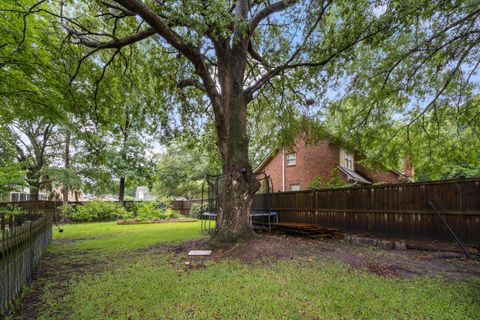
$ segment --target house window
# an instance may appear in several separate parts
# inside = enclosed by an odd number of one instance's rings
[[[11,202],[18,202],[19,200],[19,193],[13,192],[11,194]]]
[[[352,154],[348,152],[345,152],[345,166],[349,169],[354,169],[354,159]]]
[[[343,149],[341,149],[340,152],[340,165],[344,167],[349,169],[354,170],[354,158],[353,154]]]
[[[290,191],[300,191],[300,184],[291,184],[290,187]]]
[[[296,153],[290,153],[286,155],[287,161],[287,166],[291,166],[296,165]]]

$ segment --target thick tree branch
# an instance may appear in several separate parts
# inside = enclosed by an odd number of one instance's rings
[[[269,5],[264,8],[255,15],[252,20],[250,24],[250,33],[253,34],[253,33],[260,23],[265,19],[271,15],[277,12],[280,12],[293,5],[299,1],[296,0],[281,0],[277,2]]]
[[[199,48],[185,41],[182,37],[172,30],[162,18],[154,11],[148,7],[140,0],[115,0],[115,2],[127,9],[135,13],[144,19],[160,36],[181,53],[194,65],[196,72],[202,79],[208,94],[212,98],[218,97],[218,93],[214,82],[209,72],[205,62],[200,52]]]
[[[206,92],[206,88],[205,87],[200,81],[193,79],[184,79],[186,80],[182,80],[178,83],[178,87],[182,89],[188,87],[194,87],[204,92]]]
[[[248,52],[252,58],[259,62],[263,65],[267,67],[269,67],[269,63],[254,49],[251,41],[250,40],[248,48]]]
[[[147,38],[155,34],[157,32],[153,28],[149,28],[145,30],[129,36],[121,39],[115,39],[111,41],[107,42],[102,42],[91,40],[79,35],[78,31],[68,28],[68,32],[73,35],[78,39],[78,43],[91,48],[100,49],[107,49],[112,48],[119,49],[125,46],[130,45],[137,42]]]

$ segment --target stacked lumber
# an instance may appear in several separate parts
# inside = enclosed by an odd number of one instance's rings
[[[273,223],[272,226],[274,228],[278,231],[290,234],[294,234],[311,237],[312,238],[332,238],[336,235],[334,234],[339,231],[339,229],[333,228],[326,228],[319,225],[313,224],[300,223],[292,222],[279,222],[277,223]]]

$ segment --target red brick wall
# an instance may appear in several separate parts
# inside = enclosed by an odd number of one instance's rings
[[[322,175],[322,180],[326,181],[330,179],[332,170],[339,164],[339,148],[331,144],[326,140],[321,141],[316,145],[306,145],[303,139],[298,139],[295,147],[291,151],[285,148],[285,191],[289,191],[292,184],[300,184],[301,190],[307,189],[312,179],[318,175]],[[282,149],[267,163],[263,170],[271,177],[275,192],[282,191]],[[296,165],[292,166],[287,166],[286,155],[292,152],[296,152],[297,156],[296,161]]]
[[[277,192],[282,191],[282,152],[280,149],[266,165],[263,169],[267,175],[269,175],[272,181],[273,187],[273,192]]]
[[[395,173],[391,171],[370,171],[361,165],[355,163],[355,171],[356,171],[369,180],[375,183],[377,182],[390,183],[396,183],[405,182],[405,181],[402,177]]]
[[[300,184],[300,189],[303,190],[307,189],[312,179],[319,175],[321,176],[323,181],[330,180],[332,172],[340,162],[340,148],[332,144],[327,140],[320,141],[315,145],[307,145],[303,139],[297,139],[296,146],[291,150],[285,149],[285,191],[289,191],[292,184]],[[280,149],[267,163],[260,171],[264,171],[271,177],[273,185],[274,192],[282,191],[282,159],[283,153]],[[398,183],[404,181],[402,177],[395,173],[390,171],[381,171],[371,172],[355,161],[355,170],[363,176],[373,182]],[[287,166],[287,153],[296,152],[296,165],[292,166]],[[342,178],[345,175],[341,174]]]

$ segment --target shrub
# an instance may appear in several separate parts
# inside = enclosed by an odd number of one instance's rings
[[[111,221],[119,219],[127,219],[134,216],[130,213],[124,208],[117,203],[102,201],[91,201],[85,203],[81,205],[76,206],[74,211],[70,213],[69,218],[74,221],[81,222],[106,221]],[[68,208],[65,209],[68,211]]]
[[[172,208],[167,208],[165,213],[167,218],[174,218],[176,219],[181,217],[181,214],[176,210],[170,209]]]
[[[12,218],[16,219],[24,217],[27,213],[26,211],[25,211],[21,208],[17,206],[12,204],[9,204],[3,207],[0,207],[0,216],[4,215],[6,219],[8,219]]]
[[[63,219],[68,218],[72,217],[71,216],[75,211],[75,206],[72,205],[67,203],[68,204],[63,204],[59,209],[62,217]]]
[[[321,176],[317,176],[313,178],[309,184],[308,189],[314,189],[335,188],[344,187],[349,185],[348,182],[345,182],[340,175],[340,171],[336,168],[332,170],[330,179],[325,181],[323,181]]]
[[[205,212],[207,205],[205,202],[203,205],[203,207],[201,203],[193,203],[190,209],[190,216],[193,217],[197,218],[200,217],[204,210]]]
[[[160,209],[159,207],[159,203],[157,202],[143,202],[138,206],[137,207],[137,219],[144,221],[149,221],[159,219],[164,219],[167,217],[164,213],[164,209]]]
[[[134,209],[136,213],[136,219],[142,221],[152,221],[161,219],[178,218],[182,216],[176,211],[166,206],[166,203],[162,201],[156,202],[151,202],[142,202],[135,205]]]

